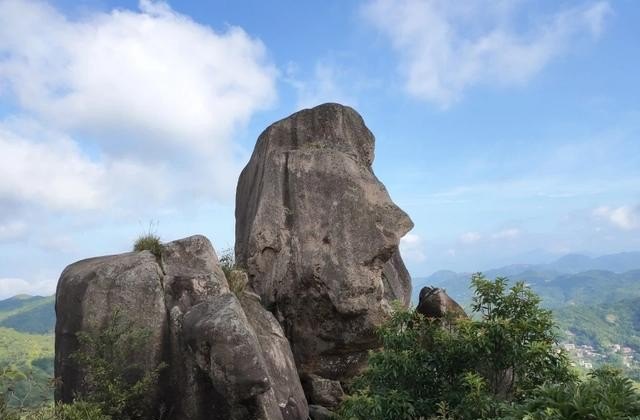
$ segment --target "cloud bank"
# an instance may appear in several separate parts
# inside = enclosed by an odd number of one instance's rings
[[[239,166],[238,152],[232,138],[254,113],[270,105],[276,97],[275,84],[276,72],[261,41],[252,37],[241,28],[230,26],[219,32],[176,12],[163,2],[141,1],[137,11],[119,9],[104,13],[92,13],[74,21],[46,3],[24,0],[0,1],[0,100],[11,105],[13,113],[0,122],[0,201],[9,200],[53,208],[84,210],[113,205],[115,201],[126,207],[133,196],[161,203],[185,194],[217,200],[226,200],[231,196]]]

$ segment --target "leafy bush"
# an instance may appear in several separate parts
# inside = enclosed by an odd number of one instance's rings
[[[166,365],[161,364],[151,371],[145,370],[144,366],[135,360],[140,360],[140,352],[149,337],[149,332],[136,327],[133,322],[124,318],[119,311],[115,311],[109,324],[98,332],[83,332],[78,334],[80,349],[72,355],[73,360],[82,368],[85,373],[82,389],[77,398],[101,409],[102,413],[119,420],[127,420],[142,419],[153,410],[154,389],[158,381],[160,372]]]
[[[513,410],[510,416],[515,419],[538,420],[601,419],[621,419],[640,418],[640,393],[634,387],[630,379],[621,376],[620,371],[609,368],[602,368],[589,374],[588,379],[582,382],[573,382],[562,384],[545,384],[538,389],[521,405]]]
[[[473,419],[498,417],[511,402],[520,400],[547,381],[564,382],[572,380],[567,358],[558,348],[551,312],[539,308],[540,299],[520,282],[507,290],[507,279],[501,278],[491,281],[476,273],[471,279],[474,290],[473,307],[474,316],[470,319],[450,319],[445,322],[426,318],[412,310],[405,310],[397,305],[391,319],[379,332],[384,350],[370,354],[368,370],[351,385],[352,395],[346,398],[340,409],[340,417],[344,419],[439,418]]]

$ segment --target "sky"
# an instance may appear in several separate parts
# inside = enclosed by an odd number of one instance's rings
[[[640,5],[634,0],[604,1],[448,0],[197,1],[0,0],[0,299],[20,293],[52,294],[63,267],[82,258],[129,251],[136,237],[151,230],[167,241],[199,233],[209,237],[219,252],[234,246],[234,193],[238,174],[249,158],[258,136],[268,125],[301,109],[327,102],[339,102],[356,108],[376,137],[375,172],[397,204],[409,214],[416,227],[401,240],[402,256],[414,278],[442,269],[478,271],[507,264],[545,262],[568,253],[598,255],[640,249]]]

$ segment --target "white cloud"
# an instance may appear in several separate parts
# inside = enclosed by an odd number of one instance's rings
[[[616,207],[602,206],[593,210],[593,214],[596,218],[604,220],[618,228],[624,230],[634,230],[640,228],[640,205],[636,206],[625,205],[625,206]]]
[[[400,240],[400,248],[402,256],[407,260],[413,262],[422,262],[426,260],[426,255],[424,250],[424,246],[423,239],[419,235],[412,233],[408,233]]]
[[[520,236],[521,232],[519,229],[515,228],[508,228],[492,234],[492,238],[495,239],[514,239]]]
[[[55,293],[56,281],[52,280],[33,282],[29,282],[23,279],[13,278],[0,278],[0,299],[5,299],[16,295],[23,294],[44,296],[48,296]]]
[[[0,123],[0,201],[28,202],[56,209],[89,209],[96,208],[103,196],[99,182],[104,175],[104,169],[99,165],[91,162],[84,158],[75,143],[69,138],[63,136],[53,137],[48,135],[47,142],[33,142],[24,138],[4,125]]]
[[[515,22],[520,16],[518,8],[519,2],[490,0],[466,2],[442,0],[372,0],[364,9],[365,18],[389,38],[401,61],[399,68],[405,79],[405,86],[408,93],[416,97],[433,102],[445,108],[460,99],[465,89],[483,83],[506,85],[522,84],[540,72],[552,59],[561,54],[573,43],[586,34],[596,37],[602,32],[605,18],[612,12],[608,2],[600,1],[564,10],[534,21],[533,25],[521,31],[514,31]]]
[[[45,170],[35,168],[26,160],[14,161],[14,174],[28,173],[28,178],[17,183],[15,189],[24,189],[23,194],[59,207],[77,199],[80,207],[93,207],[102,191],[94,187],[101,170],[114,169],[109,177],[135,176],[119,188],[125,189],[137,183],[163,175],[168,187],[180,177],[181,181],[175,188],[197,195],[228,199],[233,190],[239,164],[232,141],[235,131],[257,111],[270,105],[275,98],[276,69],[269,62],[264,45],[240,28],[231,26],[220,33],[172,10],[167,3],[142,0],[139,11],[119,9],[106,13],[91,13],[78,20],[72,20],[47,4],[25,0],[0,1],[0,98],[13,101],[25,113],[49,129],[65,133],[68,140],[39,145],[39,138],[28,139],[30,144],[14,145],[13,154],[34,155],[50,164],[49,168],[55,176],[50,183],[39,183]],[[67,164],[66,168],[54,163],[70,157],[74,165]],[[92,150],[91,159],[85,156],[87,150]],[[169,192],[165,191],[156,195],[167,197]],[[45,150],[53,150],[48,159]]]
[[[482,235],[480,233],[476,232],[467,232],[463,234],[462,234],[459,239],[462,243],[468,244],[472,244],[477,242],[481,240],[482,239]]]

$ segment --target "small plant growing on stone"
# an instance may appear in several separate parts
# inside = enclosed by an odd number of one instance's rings
[[[245,270],[237,266],[233,249],[229,248],[224,250],[223,250],[219,259],[220,266],[227,280],[230,290],[239,298],[241,298],[247,286],[247,276]]]
[[[146,250],[150,251],[154,255],[158,258],[160,258],[163,250],[163,246],[159,236],[157,235],[156,230],[157,225],[150,223],[149,227],[147,232],[139,236],[136,240],[134,244],[133,251],[140,252]]]
[[[78,333],[80,349],[71,356],[85,372],[84,382],[81,393],[77,398],[99,408],[103,414],[119,420],[134,420],[146,418],[153,408],[154,390],[159,379],[160,372],[167,366],[163,362],[150,371],[135,360],[140,360],[140,352],[149,338],[150,332],[136,326],[131,320],[125,319],[121,312],[116,309],[108,325],[98,331]]]
[[[246,273],[242,270],[234,269],[227,276],[226,275],[230,290],[237,296],[235,297],[241,298],[246,288],[248,282]]]

